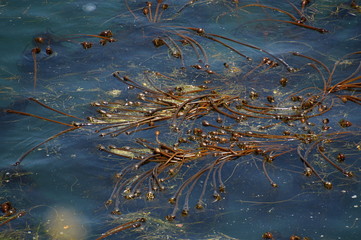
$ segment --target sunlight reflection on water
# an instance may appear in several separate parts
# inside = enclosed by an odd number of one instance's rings
[[[91,12],[95,11],[97,7],[96,6],[94,3],[88,3],[84,5],[83,4],[82,8],[84,12]]]

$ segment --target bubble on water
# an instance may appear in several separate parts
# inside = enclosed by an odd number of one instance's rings
[[[92,3],[88,3],[82,6],[82,10],[85,12],[91,12],[95,10],[96,10],[96,5]]]

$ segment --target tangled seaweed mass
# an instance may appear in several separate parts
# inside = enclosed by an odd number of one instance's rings
[[[112,167],[114,175],[113,190],[104,201],[107,213],[114,219],[122,220],[96,237],[100,239],[121,235],[123,230],[144,228],[152,217],[142,215],[123,217],[128,202],[143,198],[144,209],[158,199],[170,211],[164,216],[167,221],[184,220],[186,216],[210,209],[212,205],[232,196],[236,183],[232,183],[232,179],[248,175],[251,170],[255,181],[265,184],[276,191],[287,184],[281,175],[304,179],[304,184],[313,189],[325,189],[331,193],[341,186],[359,184],[357,176],[360,170],[360,131],[361,49],[353,49],[343,56],[314,50],[312,38],[326,41],[328,35],[337,36],[336,22],[346,16],[360,19],[361,7],[354,1],[331,6],[311,1],[236,1],[232,0],[150,1],[124,0],[125,13],[110,19],[106,23],[124,21],[122,29],[116,23],[112,29],[90,34],[76,34],[60,37],[48,33],[35,36],[31,51],[33,92],[46,85],[42,77],[44,57],[52,56],[67,45],[78,55],[86,53],[89,62],[114,53],[112,62],[118,61],[118,49],[126,49],[133,44],[139,44],[139,50],[131,60],[133,67],[115,70],[107,81],[119,84],[119,89],[111,91],[112,99],[92,101],[91,108],[95,113],[89,116],[76,116],[52,107],[40,98],[32,97],[27,100],[73,121],[67,122],[9,108],[7,113],[29,116],[68,127],[29,149],[14,163],[15,167],[26,166],[26,161],[35,150],[66,133],[85,130],[99,136],[99,142],[106,140],[107,144],[97,144],[103,158],[119,159]],[[13,205],[5,202],[0,227],[20,217],[4,208]],[[260,239],[285,239],[281,234],[265,228],[263,232],[257,233]],[[201,17],[211,21],[206,28],[197,23]],[[149,239],[164,239],[159,236],[147,232]],[[296,232],[287,239],[311,239],[298,237]],[[309,42],[296,43],[303,40],[304,34],[311,38]],[[145,50],[152,54],[146,60],[142,55]],[[99,8],[89,5],[94,15]],[[237,239],[225,236],[216,239]],[[355,41],[360,43],[358,35]]]

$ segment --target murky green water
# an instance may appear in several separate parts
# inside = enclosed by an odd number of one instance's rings
[[[361,141],[360,136],[361,109],[359,103],[350,101],[344,103],[340,100],[342,94],[359,97],[359,85],[350,90],[327,95],[323,102],[331,110],[324,113],[315,109],[308,125],[295,120],[295,128],[286,120],[275,127],[260,131],[259,127],[275,123],[271,118],[253,118],[241,123],[214,111],[209,118],[216,125],[215,117],[222,115],[225,124],[237,130],[286,135],[285,131],[320,135],[328,156],[343,168],[354,173],[354,177],[348,178],[321,157],[312,141],[296,145],[291,140],[280,145],[285,152],[266,168],[268,173],[277,184],[277,188],[271,187],[263,169],[263,157],[255,154],[239,157],[218,169],[227,188],[220,202],[212,197],[216,174],[211,174],[204,197],[205,208],[197,211],[194,206],[202,192],[206,174],[200,178],[189,198],[190,208],[188,217],[180,216],[187,192],[183,191],[176,220],[169,222],[164,217],[172,213],[174,206],[167,201],[184,182],[217,157],[210,156],[185,164],[177,175],[165,184],[167,190],[157,193],[154,201],[147,201],[144,196],[130,200],[121,197],[120,204],[105,206],[113,191],[115,183],[114,175],[136,160],[117,156],[98,150],[99,145],[109,145],[139,147],[134,141],[139,137],[154,142],[154,129],[116,137],[100,137],[98,132],[102,126],[86,126],[64,134],[36,148],[17,166],[13,166],[23,154],[44,140],[70,127],[32,117],[6,112],[7,108],[66,123],[87,122],[87,117],[99,116],[92,102],[137,101],[138,89],[133,90],[113,76],[115,70],[148,87],[147,76],[156,87],[164,91],[182,85],[202,85],[208,82],[222,94],[237,95],[258,106],[270,106],[265,97],[271,95],[275,97],[277,106],[282,107],[290,103],[289,96],[303,94],[307,97],[321,91],[332,74],[332,85],[344,79],[359,77],[360,49],[361,43],[360,8],[350,6],[350,1],[312,1],[305,11],[310,28],[274,20],[290,21],[290,17],[275,8],[300,16],[292,4],[301,12],[300,1],[257,1],[256,6],[254,1],[215,0],[181,1],[163,1],[169,5],[168,9],[158,11],[159,22],[154,23],[141,12],[146,2],[133,0],[123,1],[43,1],[0,1],[1,53],[0,62],[1,152],[0,171],[0,203],[10,202],[18,211],[26,214],[7,223],[6,212],[0,218],[1,237],[13,239],[96,239],[103,233],[121,224],[143,217],[148,221],[138,228],[130,228],[110,236],[106,239],[262,239],[262,233],[271,232],[275,239],[288,239],[292,234],[313,239],[357,239],[360,231],[360,182]],[[180,137],[189,136],[185,132],[203,121],[184,122],[180,134],[170,131],[169,125],[172,119],[160,126],[162,142],[171,145]],[[304,167],[297,150],[308,157],[324,181],[332,181],[334,188],[327,190],[316,176],[306,177],[302,174]],[[100,46],[98,34],[108,29],[112,30],[115,41]],[[82,120],[62,115],[41,106],[28,98],[34,98],[53,108],[78,117]],[[206,32],[233,39],[217,38],[228,45],[215,41],[216,35],[205,37],[189,28],[203,28]],[[266,56],[280,65],[273,68],[259,65]],[[139,176],[151,167],[147,163],[141,171],[131,171],[127,177]],[[179,40],[185,35],[194,40],[193,44],[183,45]],[[346,154],[345,163],[338,163],[335,158],[339,152]],[[343,119],[350,121],[353,127],[342,128],[338,122]],[[165,45],[155,47],[152,41],[157,38],[165,39]],[[330,130],[322,130],[322,120],[329,119]],[[85,41],[94,43],[90,49],[83,49],[81,44]],[[230,46],[253,60],[249,61],[226,46]],[[289,80],[284,88],[278,80],[283,76]],[[156,0],[152,6],[152,19],[156,18]],[[146,71],[159,72],[169,77],[154,76]],[[251,91],[259,93],[259,98],[250,99]],[[209,65],[214,74],[207,74],[204,65]],[[32,54],[33,47],[40,47],[40,54]],[[322,35],[312,27],[330,31]],[[34,41],[37,36],[46,40],[41,44]],[[196,150],[201,146],[189,144],[188,149]],[[44,51],[49,46],[54,52],[49,55]],[[297,52],[310,58],[295,56],[291,52]],[[287,67],[297,68],[296,72],[287,72]],[[148,181],[144,181],[143,190],[148,189]],[[203,69],[196,69],[195,64],[201,64]],[[110,214],[117,209],[123,214]],[[333,65],[340,60],[334,73]],[[254,46],[248,47],[234,41]],[[343,58],[345,54],[356,53]]]

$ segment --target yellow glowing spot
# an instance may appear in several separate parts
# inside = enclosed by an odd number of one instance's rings
[[[239,73],[243,71],[239,68],[234,66],[233,66],[230,68],[230,72],[233,73]]]
[[[66,240],[82,240],[86,238],[86,230],[84,226],[82,221],[82,217],[73,209],[65,208],[51,208],[46,219],[48,219],[45,231],[49,234],[49,239]]]
[[[117,97],[121,94],[121,90],[109,90],[111,91],[107,91],[106,93],[111,96],[113,97]]]

